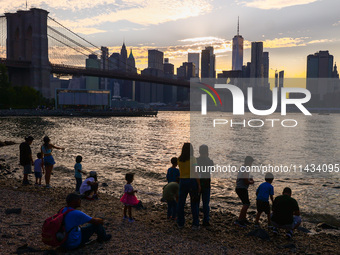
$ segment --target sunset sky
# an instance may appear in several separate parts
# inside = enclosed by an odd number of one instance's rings
[[[264,41],[265,51],[269,51],[271,72],[272,77],[275,69],[285,70],[285,77],[305,77],[307,55],[322,50],[329,50],[336,60],[340,60],[340,1],[335,0],[188,0],[56,0],[28,0],[28,8],[36,7],[48,10],[51,16],[75,32],[79,33],[88,40],[96,45],[110,47],[110,53],[118,51],[124,39],[129,51],[132,47],[136,60],[137,67],[141,69],[147,67],[147,49],[158,49],[164,52],[177,69],[183,61],[187,61],[187,52],[199,52],[206,46],[214,46],[216,55],[216,72],[231,69],[231,40],[236,33],[237,17],[240,16],[240,33],[245,40],[244,62],[250,61],[250,41]],[[13,12],[19,9],[25,9],[25,0],[1,0],[0,13]]]

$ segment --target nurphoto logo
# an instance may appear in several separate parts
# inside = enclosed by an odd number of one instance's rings
[[[311,115],[311,113],[302,105],[308,102],[311,98],[311,94],[308,89],[300,88],[291,88],[287,87],[281,89],[281,115],[286,115],[286,109],[288,104],[294,105],[305,115]],[[233,115],[244,115],[245,110],[244,109],[245,100],[244,95],[241,89],[234,85],[228,84],[215,84],[215,88],[220,89],[227,89],[231,92],[233,100]],[[277,108],[278,102],[278,87],[273,88],[272,95],[272,105],[270,109],[265,110],[261,110],[255,109],[253,102],[253,88],[248,86],[247,91],[247,104],[250,112],[256,115],[263,116],[269,115],[275,112]],[[202,93],[201,98],[202,103],[201,108],[201,114],[206,116],[207,112],[207,95]],[[305,98],[294,99],[286,98],[286,93],[301,93],[305,95]],[[214,88],[206,84],[203,84],[209,88],[217,95],[222,107],[222,102],[219,95]],[[205,89],[199,88],[209,94],[216,106],[216,101],[212,94]]]

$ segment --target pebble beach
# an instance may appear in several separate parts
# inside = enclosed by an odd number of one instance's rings
[[[83,200],[80,210],[93,217],[100,217],[104,219],[104,223],[107,233],[111,233],[113,238],[106,243],[97,243],[94,235],[92,242],[72,252],[63,250],[60,248],[54,249],[42,243],[41,238],[41,228],[45,219],[54,214],[65,205],[65,198],[67,194],[73,192],[73,188],[57,187],[47,189],[33,185],[23,186],[20,180],[11,175],[11,167],[3,160],[1,161],[0,180],[1,201],[0,208],[0,254],[63,254],[213,254],[340,254],[339,231],[334,229],[326,231],[316,226],[317,232],[312,232],[304,227],[295,231],[293,240],[287,240],[283,231],[279,236],[275,236],[267,230],[265,222],[261,224],[263,228],[259,231],[252,226],[241,228],[232,224],[237,216],[227,211],[211,211],[211,227],[202,227],[197,231],[191,229],[191,221],[190,206],[186,207],[186,223],[184,229],[178,229],[174,221],[166,220],[166,204],[158,204],[146,203],[144,209],[133,211],[133,217],[137,220],[132,223],[122,221],[122,213],[123,207],[119,199],[107,194],[101,194],[99,200],[93,201]]]

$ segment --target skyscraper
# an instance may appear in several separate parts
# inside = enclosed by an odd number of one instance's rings
[[[170,103],[175,104],[177,99],[177,90],[178,88],[176,86],[164,85],[164,91],[163,89],[164,99],[164,103]],[[169,62],[169,58],[164,58],[164,77],[167,78],[173,79],[174,77],[174,65]]]
[[[284,70],[282,70],[281,72],[280,70],[278,77],[279,75],[279,84],[278,82],[279,88],[283,88],[284,82]]]
[[[334,78],[338,78],[339,80],[339,74],[337,68],[336,61],[335,63],[332,77]]]
[[[325,94],[334,92],[334,83],[328,79],[317,79],[320,78],[336,78],[334,72],[337,69],[335,65],[333,71],[333,59],[334,61],[333,55],[329,55],[329,51],[319,51],[319,52],[307,56],[307,81],[306,88],[310,91],[312,95],[312,99],[310,103],[312,105],[318,105],[321,103],[317,100],[324,100],[324,96]]]
[[[269,73],[269,52],[263,52],[262,58],[263,70],[263,76],[264,80],[263,84],[266,86],[268,85]]]
[[[163,59],[164,53],[160,51],[156,50],[148,50],[148,68],[153,68],[164,71],[163,63]]]
[[[195,77],[195,67],[194,63],[190,62],[184,62],[181,64],[183,65],[178,68],[177,69],[177,77],[181,79],[184,79],[189,80],[194,77]]]
[[[109,70],[118,70],[124,72],[129,72],[136,73],[137,71],[135,67],[135,62],[131,49],[131,52],[129,56],[129,58],[127,58],[127,50],[124,41],[121,49],[119,53],[113,53],[109,58]],[[116,96],[120,96],[122,98],[127,98],[131,99],[133,98],[133,94],[132,81],[115,79],[110,79],[108,88],[109,87],[112,92],[112,95]]]
[[[251,64],[250,77],[253,78],[263,78],[263,42],[252,42],[251,47]]]
[[[234,36],[232,46],[232,70],[242,70],[243,60],[243,44],[244,40],[242,36],[240,35],[239,34],[239,21],[238,19],[237,33],[238,34]]]
[[[169,58],[165,58],[164,61],[164,73],[167,78],[173,78],[174,72],[174,65],[169,62]]]
[[[188,62],[190,62],[194,64],[195,66],[195,76],[198,77],[199,77],[199,60],[200,54],[198,53],[188,53]]]
[[[125,43],[124,41],[121,49],[121,53],[122,59],[126,60],[127,58],[127,49],[126,48]]]
[[[109,49],[107,47],[103,47],[102,45],[101,50],[102,54],[101,55],[101,69],[104,70],[108,70],[109,68]],[[100,89],[102,89],[107,90],[108,86],[108,78],[100,78]]]
[[[307,60],[307,78],[331,78],[333,75],[333,55],[329,55],[329,51],[320,51],[314,54],[308,55]]]
[[[132,52],[132,48],[130,51],[129,57],[127,59],[127,70],[128,72],[137,73],[137,69],[135,65],[135,59]]]
[[[201,78],[216,78],[215,63],[215,59],[214,48],[210,46],[202,50],[201,59]]]
[[[86,68],[95,69],[100,69],[101,67],[101,62],[95,54],[91,54],[91,56],[90,54],[87,60],[86,58]],[[91,90],[99,90],[100,78],[97,77],[87,76],[86,79],[86,89]]]

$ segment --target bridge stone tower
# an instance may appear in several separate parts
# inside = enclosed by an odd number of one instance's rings
[[[13,61],[21,61],[29,63],[29,68],[16,68],[12,67],[8,70],[10,80],[14,86],[29,86],[34,88],[41,92],[43,96],[49,98],[54,96],[50,90],[50,67],[48,55],[47,19],[49,13],[45,10],[36,8],[32,8],[26,11],[20,10],[15,13],[7,13],[5,14],[7,21],[7,40],[6,45],[7,59]]]

